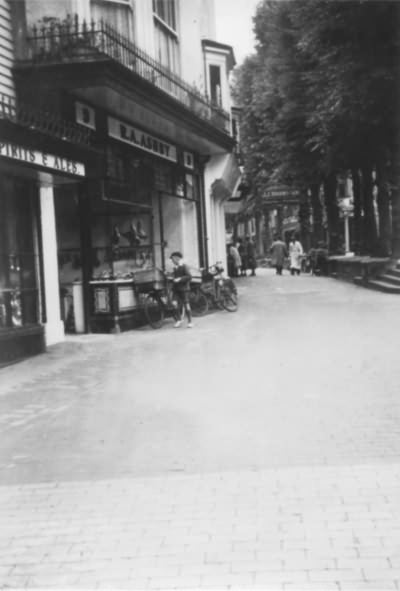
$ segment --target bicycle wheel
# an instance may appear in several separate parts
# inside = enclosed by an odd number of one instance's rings
[[[146,318],[148,322],[153,329],[157,329],[161,327],[163,323],[164,317],[164,309],[159,295],[155,293],[149,293],[146,298],[144,304],[144,310]]]
[[[230,285],[224,285],[221,290],[221,303],[224,309],[229,312],[236,312],[238,307],[238,302],[236,290],[234,290]]]
[[[208,310],[208,300],[206,296],[198,289],[194,290],[190,290],[189,295],[189,301],[193,316],[201,316],[205,314]]]

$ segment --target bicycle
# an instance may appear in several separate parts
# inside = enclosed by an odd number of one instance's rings
[[[192,279],[190,285],[189,298],[189,302],[193,316],[201,316],[205,315],[208,311],[209,307],[209,302],[207,296],[203,292],[201,288],[202,284],[202,279],[196,277]]]
[[[163,285],[160,285],[160,282],[154,284],[155,286],[148,291],[144,301],[144,311],[147,321],[153,329],[157,329],[161,327],[167,315],[172,315],[176,317],[180,306],[180,303],[173,290],[173,277],[162,270],[158,270],[163,274]],[[206,297],[195,287],[191,285],[189,296],[189,302],[194,316],[198,316],[208,310],[208,302]]]
[[[229,312],[235,312],[238,308],[238,300],[236,287],[232,279],[223,276],[224,270],[220,262],[217,262],[206,270],[203,270],[203,280],[200,286],[201,292],[207,297],[209,304],[220,309],[224,309]]]
[[[147,287],[147,293],[143,302],[144,312],[146,318],[148,322],[153,329],[157,329],[161,327],[167,314],[176,314],[178,307],[178,303],[173,293],[172,286],[172,278],[169,276],[162,270],[158,268],[158,273],[162,277],[161,281],[154,282],[153,286],[149,290]]]

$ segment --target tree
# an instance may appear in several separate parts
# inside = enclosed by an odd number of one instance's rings
[[[314,221],[321,219],[316,197],[318,185],[325,186],[325,201],[331,247],[338,248],[340,241],[339,221],[334,177],[352,172],[356,203],[355,222],[358,247],[369,253],[387,252],[390,244],[390,199],[395,210],[397,206],[394,196],[399,183],[395,163],[399,162],[399,40],[397,31],[400,9],[398,2],[365,0],[341,2],[326,0],[307,0],[307,2],[263,2],[258,8],[255,21],[255,32],[258,43],[256,55],[243,65],[238,77],[236,89],[240,97],[246,96],[246,105],[251,108],[252,126],[243,128],[242,135],[246,139],[248,151],[245,155],[245,164],[257,161],[258,173],[254,178],[260,194],[271,179],[297,185],[301,190],[310,187]],[[378,229],[376,223],[374,182],[377,183]],[[257,155],[250,153],[255,147]]]

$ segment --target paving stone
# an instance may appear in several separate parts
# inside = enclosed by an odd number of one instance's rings
[[[330,279],[304,276],[278,278],[262,269],[253,284],[239,280],[240,310],[236,315],[216,314],[199,319],[191,335],[165,327],[162,331],[139,330],[119,335],[91,335],[70,339],[41,356],[0,371],[0,432],[6,433],[0,454],[0,586],[18,587],[164,589],[204,588],[284,590],[400,589],[400,415],[398,351],[400,347],[398,300],[389,295],[362,291]]]

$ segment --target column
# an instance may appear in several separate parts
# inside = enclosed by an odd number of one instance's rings
[[[345,252],[347,255],[350,251],[350,243],[349,224],[349,216],[348,212],[344,212],[344,220],[345,240]]]
[[[57,343],[64,339],[64,324],[61,318],[60,304],[59,277],[57,253],[57,245],[56,228],[53,187],[40,187],[40,209],[43,262],[44,290],[46,310],[45,337],[47,346]]]

